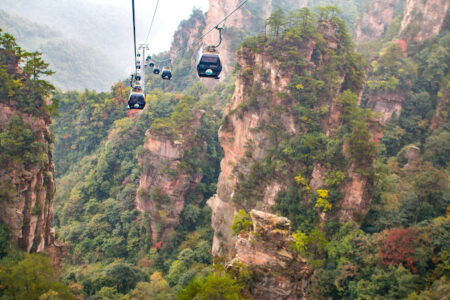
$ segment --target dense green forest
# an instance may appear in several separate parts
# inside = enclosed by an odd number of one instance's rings
[[[269,110],[275,121],[265,127],[274,145],[261,165],[247,158],[250,172],[242,177],[233,201],[241,205],[232,228],[235,235],[251,230],[251,221],[247,212],[262,195],[261,186],[279,173],[288,178],[287,189],[278,194],[274,212],[291,220],[293,247],[315,270],[306,290],[308,299],[446,299],[450,292],[450,187],[449,183],[450,131],[448,98],[450,94],[450,33],[447,26],[434,39],[419,43],[398,36],[389,28],[381,40],[360,47],[362,53],[357,52],[350,32],[367,2],[331,1],[345,8],[343,13],[335,6],[287,11],[288,0],[266,20],[268,32],[235,43],[239,55],[262,53],[276,60],[293,74],[288,93],[281,95],[285,107],[270,108],[259,85],[249,86],[251,98],[228,115],[260,109]],[[125,110],[130,88],[126,81],[117,83],[109,91],[100,93],[91,90],[62,92],[46,81],[53,74],[38,52],[29,53],[18,47],[13,36],[3,33],[0,37],[0,99],[18,111],[53,120],[51,143],[57,184],[53,221],[57,239],[68,244],[68,253],[57,277],[49,259],[39,253],[27,254],[9,245],[7,227],[0,223],[0,299],[250,299],[257,276],[244,266],[227,267],[226,258],[213,258],[212,251],[211,209],[205,203],[216,192],[221,160],[224,154],[219,142],[218,129],[227,130],[227,117],[223,112],[234,91],[236,78],[250,83],[259,71],[236,65],[233,75],[211,88],[196,80],[191,59],[194,50],[187,50],[173,62],[174,81],[167,82],[147,73],[147,107],[140,114]],[[153,166],[141,163],[153,158],[145,143],[150,135],[181,142],[184,148],[177,168],[160,171],[170,178],[182,175],[195,182],[184,195],[185,199],[179,223],[166,241],[153,241],[154,230],[161,231],[170,202],[163,189],[139,190],[142,173]],[[28,167],[39,167],[47,149],[36,141],[32,130],[18,117],[12,117],[0,133],[0,165],[2,169],[13,168],[11,162]],[[374,181],[374,195],[368,214],[355,221],[340,223],[336,216],[348,165],[353,165],[360,175]],[[369,140],[368,121],[381,117],[371,110],[370,103],[380,92],[406,95],[401,114],[393,116],[384,126],[384,136],[378,144]],[[340,128],[333,134],[324,134],[322,119],[331,113],[324,101],[337,95],[336,104],[342,111]],[[276,122],[281,109],[293,110],[304,133],[293,137],[280,131],[281,123]],[[325,164],[330,171],[324,187],[312,193],[309,184],[316,163]],[[323,21],[336,27],[338,48],[330,50],[319,28]],[[311,72],[300,51],[309,39],[318,43],[311,60],[320,67]],[[158,213],[150,214],[135,207],[137,197],[147,199],[158,206]],[[180,29],[200,21],[203,29],[205,16],[195,9],[191,18],[180,25]],[[12,196],[7,185],[0,182],[0,201],[7,201]],[[198,110],[201,114],[198,129],[193,124]],[[183,35],[178,47],[183,48],[189,36]],[[311,1],[315,5],[329,5],[330,1]],[[350,156],[345,156],[342,150],[344,144],[348,145]],[[169,53],[160,53],[155,58],[166,58]],[[333,216],[323,221],[322,212]]]

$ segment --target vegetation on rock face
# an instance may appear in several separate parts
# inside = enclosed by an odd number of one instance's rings
[[[210,253],[212,232],[210,226],[210,210],[204,203],[214,193],[222,154],[217,138],[220,109],[224,102],[231,89],[221,83],[208,94],[204,86],[196,85],[185,91],[186,95],[166,92],[156,89],[147,93],[148,108],[138,116],[126,115],[123,109],[129,89],[120,83],[113,87],[111,93],[73,92],[59,94],[61,105],[54,127],[57,143],[55,150],[58,187],[55,200],[56,204],[55,223],[59,237],[72,246],[67,261],[68,265],[62,276],[74,294],[92,297],[121,297],[126,294],[139,296],[147,292],[155,294],[162,299],[166,296],[170,299],[176,291],[182,288],[198,273],[207,274],[212,258]],[[166,243],[152,242],[152,232],[163,230],[165,225],[164,210],[168,201],[163,190],[138,190],[139,175],[152,167],[144,163],[140,168],[137,158],[143,159],[150,154],[144,146],[146,130],[163,138],[183,138],[187,146],[181,159],[177,170],[161,170],[176,176],[181,172],[192,180],[202,173],[201,181],[184,195],[185,201],[179,225]],[[141,197],[147,196],[161,206],[156,215],[137,211],[135,201],[137,194]],[[139,272],[133,283],[126,283],[126,289],[113,280],[129,280],[121,271],[108,276],[108,271],[118,261],[132,273]],[[200,129],[193,130],[193,110],[203,110]],[[89,268],[85,271],[80,264],[89,264]],[[199,100],[199,90],[204,93]],[[153,228],[149,225],[153,222],[157,225]],[[172,136],[167,136],[166,132],[171,132]]]
[[[340,209],[339,203],[343,196],[342,190],[347,182],[348,171],[351,167],[363,177],[369,178],[373,176],[372,161],[375,155],[375,145],[370,139],[368,125],[371,115],[369,111],[358,107],[358,94],[362,87],[365,63],[360,54],[356,53],[344,23],[337,15],[339,11],[336,7],[320,8],[318,15],[307,8],[288,13],[280,9],[276,10],[268,20],[269,29],[268,34],[246,39],[238,52],[241,58],[243,66],[238,66],[239,76],[246,84],[248,100],[231,113],[240,115],[244,113],[253,112],[270,115],[270,119],[256,130],[266,135],[265,156],[262,160],[252,158],[250,153],[241,160],[239,168],[245,171],[238,175],[240,181],[232,201],[247,209],[252,208],[263,196],[265,186],[272,181],[282,182],[286,187],[279,193],[275,210],[292,221],[293,230],[311,231],[319,219],[319,214],[324,213],[329,216],[335,215]],[[289,80],[288,92],[282,93],[261,89],[261,82],[253,79],[258,77],[263,81],[269,81],[267,71],[246,66],[252,66],[251,58],[253,53],[260,54],[266,59],[280,64],[282,78]],[[322,166],[326,171],[323,185],[316,192],[309,187],[316,166]],[[296,133],[291,131],[285,124],[292,115]],[[339,116],[338,124],[330,125],[329,119]],[[276,107],[270,107],[276,98],[282,99]],[[311,53],[310,58],[304,53]]]
[[[313,12],[306,8],[291,12],[276,9],[267,22],[268,34],[245,39],[238,53],[245,60],[255,53],[264,55],[278,62],[290,80],[288,93],[276,93],[262,89],[262,83],[269,75],[256,68],[237,66],[238,77],[246,83],[247,101],[230,113],[241,117],[245,112],[264,110],[272,120],[256,129],[267,134],[266,156],[260,161],[247,154],[241,162],[247,169],[238,176],[238,186],[233,202],[247,210],[264,196],[262,186],[275,179],[285,184],[273,209],[292,221],[294,249],[315,268],[313,277],[306,289],[307,297],[313,299],[441,299],[449,294],[450,199],[448,173],[450,127],[448,114],[450,37],[447,29],[433,40],[404,50],[401,44],[389,42],[379,47],[379,55],[367,65],[357,52],[337,8],[327,7]],[[0,105],[49,120],[59,104],[59,116],[53,126],[56,142],[53,152],[57,177],[54,224],[58,239],[65,241],[70,249],[58,282],[48,259],[38,254],[25,254],[8,245],[8,225],[0,224],[0,299],[79,299],[242,299],[252,294],[254,279],[245,267],[226,269],[220,264],[212,265],[210,211],[205,201],[216,192],[222,151],[216,134],[220,125],[227,131],[227,116],[220,122],[221,113],[233,90],[232,78],[209,89],[192,77],[188,52],[174,63],[174,73],[186,79],[174,84],[150,78],[147,82],[147,108],[139,114],[126,113],[124,109],[129,88],[122,83],[115,84],[109,92],[59,92],[41,77],[52,73],[37,53],[27,53],[17,46],[12,36],[3,33],[0,38]],[[152,155],[144,146],[147,132],[166,140],[182,140],[185,147],[177,170],[161,170],[174,178],[182,173],[192,182],[199,175],[202,179],[184,194],[184,207],[177,226],[165,242],[152,242],[153,230],[161,232],[167,224],[168,199],[162,186],[151,190],[138,189],[141,174],[152,167],[137,161]],[[0,125],[0,167],[2,171],[40,166],[47,158],[53,137],[44,137],[48,144],[38,142],[32,127],[19,116],[13,116]],[[377,115],[359,106],[359,94],[363,88],[365,67],[370,69],[362,99],[363,107],[368,94],[400,91],[406,95],[401,114],[387,122],[384,136],[378,147],[370,138],[369,120]],[[348,222],[338,222],[344,185],[348,182],[350,170],[373,183],[375,192],[367,215]],[[232,229],[235,235],[249,230],[253,223],[242,208],[235,217]],[[137,197],[147,197],[157,209],[155,214],[139,211],[135,202]],[[283,112],[290,112],[298,134],[288,134],[282,122]],[[196,10],[184,26],[198,25],[199,33],[204,27],[204,15]],[[326,170],[320,188],[312,188],[313,171],[318,166]],[[9,182],[0,182],[1,201],[13,199]],[[194,110],[202,110],[200,127],[194,131]],[[335,129],[325,122],[336,110],[339,117]],[[354,15],[359,8],[351,1],[333,1],[355,7],[345,15]],[[281,99],[279,107],[267,107],[271,98]],[[182,33],[178,46],[184,46],[188,37]],[[305,60],[305,50],[311,50],[311,61]],[[50,94],[55,94],[53,102],[46,102]]]

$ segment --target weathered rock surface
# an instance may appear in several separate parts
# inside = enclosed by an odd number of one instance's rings
[[[285,103],[283,96],[290,93],[289,86],[294,72],[281,70],[279,62],[263,51],[257,54],[242,48],[236,57],[241,69],[248,73],[237,77],[233,96],[224,113],[225,117],[223,125],[219,131],[219,139],[225,154],[222,160],[216,195],[207,201],[212,210],[212,226],[215,232],[212,251],[215,256],[233,256],[234,242],[231,231],[234,214],[241,208],[268,211],[276,204],[279,192],[287,189],[286,183],[294,177],[294,172],[305,168],[305,166],[287,166],[280,168],[272,178],[259,185],[255,184],[253,189],[257,195],[244,199],[236,199],[245,179],[250,175],[253,162],[260,165],[268,154],[267,150],[274,147],[274,138],[267,126],[275,123],[280,124],[280,133],[291,136],[302,135],[305,131],[296,119],[295,111]],[[362,176],[355,171],[356,166],[349,166],[346,174],[348,179],[340,191],[345,195],[341,202],[343,209],[339,217],[344,221],[366,214],[373,190],[371,180],[366,176]],[[325,135],[332,136],[342,124],[341,110],[335,99],[341,91],[338,87],[331,92],[330,98],[318,99],[317,107],[324,106],[329,107],[329,114],[320,121]],[[312,59],[316,44],[315,40],[308,40],[298,50],[307,65],[308,71],[312,73],[330,58],[324,57],[318,62]],[[336,27],[326,22],[319,24],[318,29],[326,41],[326,48],[337,49]],[[320,188],[323,184],[325,174],[330,171],[318,166],[313,175],[313,190]],[[382,136],[376,125],[381,125],[376,120],[368,120],[375,123],[368,126],[374,142]],[[341,75],[339,85],[343,83],[345,75]],[[258,90],[260,94],[255,97],[252,91]],[[275,114],[273,108],[280,108]],[[258,103],[252,106],[251,101]]]
[[[401,23],[400,34],[408,37],[408,39],[420,42],[431,38],[439,34],[443,28],[446,16],[450,5],[450,1],[446,0],[406,0],[403,19]]]
[[[167,241],[170,234],[179,223],[179,218],[180,214],[184,208],[185,193],[193,186],[199,183],[202,177],[201,173],[195,174],[194,176],[183,171],[178,168],[185,151],[189,146],[189,134],[195,134],[196,130],[200,128],[200,120],[204,111],[196,110],[192,112],[194,117],[193,126],[193,131],[184,136],[180,134],[179,139],[175,140],[169,138],[156,135],[149,130],[146,132],[147,140],[145,144],[146,151],[138,157],[139,162],[142,168],[136,202],[137,209],[150,215],[152,234],[152,242]]]
[[[381,114],[380,122],[387,123],[394,115],[399,117],[401,113],[403,104],[407,98],[407,93],[399,89],[392,91],[388,90],[380,91],[369,91],[368,98],[367,107],[371,109],[376,112]]]
[[[258,24],[258,20],[264,20],[268,18],[274,10],[276,10],[280,5],[279,1],[275,0],[253,0],[248,3],[226,20],[225,24],[225,30],[222,43],[220,49],[222,59],[223,67],[221,78],[224,78],[232,72],[235,63],[234,54],[240,43],[236,40],[243,38],[247,35],[252,35],[256,33],[260,33],[264,31],[264,22]],[[243,0],[209,0],[209,8],[206,17],[206,25],[204,28],[204,34],[209,30],[240,4]],[[293,10],[299,8],[304,7],[308,4],[308,0],[285,0],[282,6]],[[204,45],[216,45],[219,39],[218,33],[213,32],[204,37],[203,42]],[[211,84],[211,80],[204,80],[204,84]]]
[[[312,273],[312,267],[308,266],[305,259],[299,257],[293,249],[293,241],[290,230],[290,221],[286,218],[256,210],[252,210],[250,213],[253,223],[253,232],[241,234],[237,239],[235,249],[236,254],[231,264],[238,262],[242,263],[248,267],[259,279],[254,290],[253,296],[257,299],[304,299],[304,289]]]
[[[14,116],[19,116],[25,124],[29,124],[34,134],[37,142],[43,143],[46,149],[44,162],[38,166],[26,167],[22,164],[15,164],[11,162],[11,170],[0,170],[0,221],[5,227],[10,239],[11,243],[28,252],[41,252],[54,242],[54,233],[51,227],[53,215],[53,197],[55,189],[54,176],[54,169],[51,150],[51,135],[49,131],[50,120],[42,117],[36,117],[30,114],[17,111],[0,102],[0,130],[4,129],[7,125],[8,121]]]
[[[381,37],[385,32],[388,26],[392,21],[394,17],[395,11],[395,6],[399,4],[400,0],[374,0],[370,2],[367,8],[362,14],[359,19],[359,21],[355,30],[356,40],[358,43],[376,40],[376,39]]]

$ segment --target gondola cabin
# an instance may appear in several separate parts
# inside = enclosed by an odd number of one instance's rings
[[[140,81],[141,80],[141,76],[140,75],[136,75],[135,78],[136,81]]]
[[[153,68],[155,65],[153,61],[150,61],[149,66],[149,67]]]
[[[154,75],[155,74],[159,74],[160,72],[160,70],[158,66],[155,66],[153,70]]]
[[[136,86],[130,94],[128,101],[128,108],[131,109],[144,109],[145,105],[145,97],[143,93],[142,92],[142,88],[141,91],[136,91],[135,92]]]
[[[147,56],[146,61],[148,62],[149,60],[150,62],[151,56]]]
[[[200,49],[198,56],[197,63],[197,71],[199,77],[207,77],[212,78],[219,79],[220,71],[221,73],[222,69],[220,58],[220,55],[216,47],[209,46],[204,49]]]
[[[172,76],[170,67],[163,67],[161,75],[162,79],[169,80],[170,80]]]

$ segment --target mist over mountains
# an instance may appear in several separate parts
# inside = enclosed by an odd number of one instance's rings
[[[44,57],[56,73],[52,80],[58,88],[67,89],[82,89],[109,90],[112,84],[127,75],[126,69],[132,62],[132,55],[126,55],[132,52],[132,42],[130,18],[130,12],[122,10],[118,7],[105,4],[96,4],[86,0],[74,1],[31,1],[21,0],[17,1],[7,0],[0,3],[0,8],[5,11],[0,14],[0,25],[3,30],[14,35],[21,44],[28,50],[37,50],[44,53]]]

